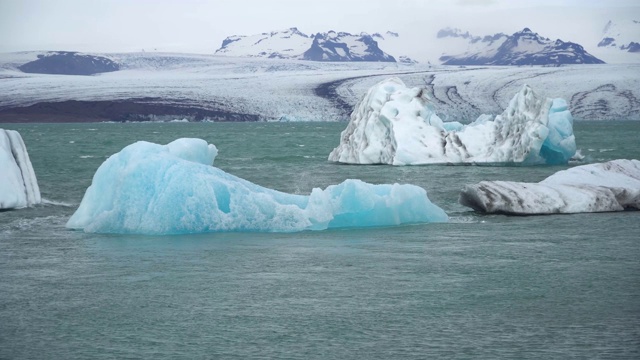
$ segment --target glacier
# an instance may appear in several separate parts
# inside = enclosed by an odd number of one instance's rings
[[[287,232],[336,228],[386,226],[412,223],[445,222],[449,219],[445,212],[429,200],[425,190],[417,186],[394,184],[373,185],[357,180],[347,180],[337,185],[332,185],[323,190],[315,187],[309,196],[284,193],[263,187],[227,173],[212,165],[218,153],[216,147],[200,139],[181,138],[165,145],[140,141],[130,145],[110,157],[99,167],[78,208],[67,223],[66,227],[97,233],[123,233],[156,235],[235,231]]]
[[[456,122],[446,123],[438,116],[424,89],[407,87],[399,78],[390,78],[373,86],[356,106],[347,127],[341,134],[340,144],[329,155],[329,161],[352,164],[374,164],[411,165],[449,163],[484,163],[488,164],[513,163],[526,165],[545,164],[565,164],[577,152],[573,131],[573,119],[565,101],[561,99],[543,98],[526,85],[512,98],[504,112],[493,119],[488,115],[482,115],[474,122],[466,125]]]
[[[34,171],[25,145],[20,133],[14,130],[10,130],[0,129],[0,168],[3,172],[0,176],[0,209],[14,209],[23,208],[42,203],[40,191]]]
[[[485,181],[464,187],[459,196],[459,203],[480,212],[526,215],[564,213],[607,212],[631,209],[640,209],[640,161],[636,160],[619,159],[603,163],[598,163],[579,166],[558,172],[538,183],[530,183],[503,181]]]

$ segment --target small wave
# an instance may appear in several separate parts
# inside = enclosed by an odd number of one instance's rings
[[[68,207],[73,207],[77,205],[68,203],[55,201],[42,198],[42,204],[47,205],[61,206]]]
[[[72,144],[76,142],[72,140],[73,141],[69,141],[70,144]]]
[[[53,216],[40,217],[32,218],[23,218],[17,219],[7,224],[0,226],[0,231],[5,234],[9,234],[17,231],[21,231],[30,230],[36,227],[39,227],[44,225],[49,226],[53,225],[58,226],[64,226],[69,218],[65,216]]]
[[[574,155],[569,161],[570,164],[577,164],[588,163],[591,158],[590,154],[586,156],[582,154],[582,152],[579,148]]]
[[[615,151],[615,149],[600,149],[599,151],[600,153],[604,152],[608,152]]]
[[[585,157],[586,156],[582,154],[582,150],[581,149],[577,149],[575,153],[570,160],[579,161],[579,160],[583,160]]]
[[[89,158],[93,158],[96,156],[88,155],[81,155],[83,156],[79,156],[79,158],[84,158],[82,159]]]
[[[449,218],[449,223],[462,224],[481,223],[485,221],[480,221],[477,217],[471,216],[453,216]]]

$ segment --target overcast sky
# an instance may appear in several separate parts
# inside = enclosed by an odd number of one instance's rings
[[[153,50],[213,53],[225,37],[231,35],[247,35],[294,27],[308,34],[329,30],[370,33],[391,30],[412,41],[429,40],[442,27],[449,26],[471,31],[474,35],[484,35],[499,32],[512,33],[528,26],[543,36],[577,42],[590,41],[599,34],[609,19],[640,19],[640,0],[528,0],[315,0],[0,0],[0,52],[32,50],[64,50],[114,52]]]

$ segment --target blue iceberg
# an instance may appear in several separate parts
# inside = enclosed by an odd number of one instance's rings
[[[549,112],[547,125],[549,132],[540,150],[540,154],[545,160],[547,164],[557,165],[567,163],[576,153],[577,149],[573,132],[573,118],[564,99],[559,98],[555,98],[552,102]]]
[[[202,139],[177,139],[166,146],[145,142],[136,142],[110,157],[99,167],[77,210],[66,224],[68,228],[100,233],[155,234],[174,234],[237,231],[287,232],[336,228],[384,226],[414,223],[445,222],[449,219],[442,209],[430,202],[424,189],[413,185],[373,185],[357,180],[349,180],[323,189],[315,188],[309,196],[289,194],[262,187],[218,169],[212,165],[217,154],[217,149]]]

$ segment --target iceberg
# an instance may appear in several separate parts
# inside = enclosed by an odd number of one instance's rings
[[[32,206],[42,202],[40,191],[34,171],[25,145],[21,136],[17,131],[0,129],[0,168],[3,172],[0,176],[0,209],[16,209]]]
[[[477,184],[465,186],[459,196],[459,203],[480,212],[526,215],[542,214],[599,212],[609,212],[630,209],[640,209],[640,161],[620,159],[607,162],[579,166],[558,172],[538,183],[531,183],[500,181],[483,181]]]
[[[466,125],[456,122],[444,122],[436,114],[425,91],[419,88],[408,88],[400,79],[391,78],[374,85],[355,108],[348,125],[341,135],[340,144],[329,154],[329,161],[352,164],[374,164],[411,165],[449,163],[514,163],[526,165],[543,164],[565,164],[576,152],[575,138],[573,132],[573,119],[563,99],[542,98],[526,85],[513,98],[504,112],[493,119],[487,115],[482,115],[473,123]]]
[[[130,145],[107,159],[98,169],[78,208],[65,226],[69,228],[99,233],[174,234],[237,231],[288,232],[353,227],[385,226],[414,223],[445,222],[449,219],[445,212],[429,200],[425,190],[417,186],[396,184],[374,185],[357,180],[347,180],[340,184],[329,186],[324,190],[316,188],[308,196],[285,193],[262,187],[212,166],[217,154],[217,148],[203,140],[182,138],[165,145],[140,141]]]

